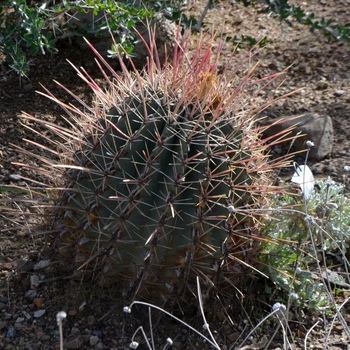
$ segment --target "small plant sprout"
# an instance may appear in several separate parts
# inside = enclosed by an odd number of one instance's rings
[[[67,316],[66,312],[62,311],[61,311],[57,313],[56,318],[59,329],[60,339],[60,350],[63,350],[63,333],[62,322]]]

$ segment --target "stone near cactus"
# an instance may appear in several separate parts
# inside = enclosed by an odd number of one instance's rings
[[[253,69],[250,65],[255,53],[248,53],[241,63],[230,73],[217,74],[221,46],[216,44],[214,36],[202,37],[195,52],[188,52],[187,46],[188,36],[181,38],[177,34],[173,63],[159,64],[154,34],[150,33],[149,63],[143,72],[129,72],[121,59],[122,74],[115,73],[95,49],[91,48],[107,71],[103,71],[110,91],[103,89],[84,71],[75,68],[95,93],[96,100],[91,107],[84,104],[81,110],[58,100],[48,91],[46,95],[64,108],[74,129],[68,129],[27,116],[31,120],[44,125],[62,139],[62,143],[52,141],[54,154],[61,154],[59,162],[48,158],[42,164],[54,178],[58,178],[57,169],[65,169],[64,176],[65,181],[56,212],[56,245],[66,267],[77,278],[90,279],[102,285],[116,285],[124,294],[134,298],[142,298],[160,304],[172,296],[197,295],[196,281],[199,277],[204,297],[213,292],[233,293],[254,270],[253,264],[260,242],[259,220],[272,192],[277,191],[270,176],[272,168],[284,166],[284,160],[269,163],[266,143],[261,139],[254,122],[256,115],[272,102],[259,106],[261,82],[276,78],[279,74],[256,80],[252,78]],[[247,65],[245,76],[238,82],[237,74],[243,71]],[[213,56],[214,44],[219,50]],[[252,93],[252,87],[257,84],[257,91]],[[278,137],[279,143],[283,132]]]
[[[287,128],[294,127],[291,134],[295,136],[300,133],[302,135],[294,140],[293,146],[296,151],[301,151],[306,149],[306,141],[310,140],[316,145],[310,149],[309,159],[319,161],[331,154],[333,141],[333,126],[331,117],[324,115],[319,115],[315,113],[306,113],[298,116],[284,117],[280,117],[280,122],[277,122],[279,118],[268,118],[262,121],[266,125],[271,125],[264,133],[264,138],[278,133]]]

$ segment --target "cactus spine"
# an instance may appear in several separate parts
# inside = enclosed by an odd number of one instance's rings
[[[248,55],[231,74],[217,72],[221,50],[219,45],[216,57],[212,57],[214,36],[207,42],[202,37],[199,47],[191,56],[186,47],[186,37],[175,49],[173,63],[160,67],[157,60],[156,50],[151,41],[148,65],[142,73],[128,71],[121,59],[122,75],[112,70],[97,51],[92,48],[112,78],[100,67],[108,84],[108,91],[103,90],[84,70],[77,72],[95,92],[96,100],[94,107],[83,104],[84,110],[60,102],[48,91],[46,95],[60,104],[66,111],[75,127],[69,129],[46,123],[48,127],[65,141],[58,145],[63,156],[58,163],[47,159],[47,166],[57,174],[57,168],[64,168],[66,182],[58,209],[60,217],[57,223],[60,233],[57,237],[61,256],[71,263],[76,276],[84,275],[103,284],[117,284],[126,293],[156,302],[161,297],[166,299],[174,293],[178,296],[189,290],[196,294],[196,276],[208,292],[214,288],[227,288],[240,284],[243,272],[248,273],[253,269],[249,264],[259,239],[258,209],[266,205],[270,182],[268,174],[273,166],[266,160],[266,144],[259,140],[259,134],[254,125],[256,114],[270,103],[257,107],[259,87],[253,94],[250,90],[255,83],[263,84],[267,77],[254,82],[251,77],[255,67],[247,70],[247,74],[237,83],[237,72],[249,66],[252,54]]]

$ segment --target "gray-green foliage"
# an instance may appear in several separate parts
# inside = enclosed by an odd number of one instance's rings
[[[12,68],[22,76],[29,72],[29,66],[28,57],[36,55],[40,53],[44,54],[49,51],[56,51],[56,43],[57,39],[68,37],[83,37],[99,36],[106,31],[110,31],[117,36],[117,43],[122,45],[124,50],[131,55],[136,39],[135,24],[155,15],[154,8],[161,9],[161,4],[156,6],[154,1],[149,1],[146,6],[143,2],[128,0],[117,1],[109,0],[88,0],[57,3],[48,1],[44,1],[28,4],[26,0],[5,0],[0,7],[0,48],[6,56],[6,60]],[[79,16],[87,13],[91,14],[92,21],[87,21],[80,25],[71,25],[77,16],[75,23],[81,23]],[[167,5],[170,11],[174,6]]]
[[[315,190],[305,204],[301,198],[294,195],[286,194],[282,197],[276,196],[272,204],[271,219],[265,224],[264,233],[271,240],[265,244],[261,257],[264,264],[263,270],[270,278],[274,284],[280,287],[288,293],[296,293],[299,297],[298,303],[305,305],[314,310],[326,307],[329,301],[316,258],[321,262],[326,255],[331,257],[344,265],[346,251],[350,237],[350,200],[344,196],[344,186],[333,182],[329,179],[324,181],[318,181]],[[333,284],[342,289],[346,282],[340,275],[335,274],[338,280]]]

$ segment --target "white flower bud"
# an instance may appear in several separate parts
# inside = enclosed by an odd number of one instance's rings
[[[123,309],[123,312],[127,313],[131,313],[131,309],[127,306],[126,305]]]
[[[62,311],[61,311],[57,313],[56,316],[57,323],[61,323],[63,319],[65,319],[67,316],[66,312]]]
[[[310,148],[315,146],[313,142],[309,140],[307,142],[306,140],[306,145],[310,150]]]
[[[132,349],[137,349],[137,348],[139,345],[139,343],[134,341],[130,343],[129,347]]]

